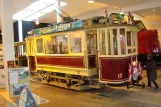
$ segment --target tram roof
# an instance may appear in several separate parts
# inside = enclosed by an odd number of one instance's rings
[[[82,30],[95,29],[107,27],[107,28],[112,27],[124,27],[122,26],[131,27],[129,26],[134,27],[136,27],[136,25],[132,24],[133,25],[129,24],[97,24],[85,25],[82,20],[78,20],[80,21],[74,23],[72,22],[73,23],[68,23],[57,25],[52,28],[50,27],[48,27],[36,29],[35,28],[34,33],[37,29],[38,34],[39,33],[41,34],[35,35],[34,36],[35,37],[40,36],[45,36],[47,34],[54,34],[68,32],[80,31]],[[58,31],[54,29],[57,29],[63,27],[61,28],[65,27],[69,26],[67,27],[72,26],[72,27],[69,28],[71,29],[67,29],[67,28],[64,30],[58,30]],[[27,36],[27,38],[34,37],[33,36],[28,36]],[[73,25],[75,27],[76,25],[76,28],[73,28]],[[42,29],[42,33],[41,31]]]

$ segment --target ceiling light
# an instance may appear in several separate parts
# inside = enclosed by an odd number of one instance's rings
[[[37,18],[35,24],[38,25],[39,25],[39,20]]]
[[[64,2],[60,2],[60,6],[62,6],[62,7],[68,4]]]
[[[26,10],[21,10],[21,11],[13,15],[13,19],[17,20],[21,20],[30,15],[34,13],[34,11]]]
[[[157,11],[155,9],[152,11]]]
[[[44,13],[42,13],[38,12],[24,19],[26,21],[31,21],[40,17],[46,14]]]
[[[88,3],[94,3],[96,1],[92,0],[88,0]]]

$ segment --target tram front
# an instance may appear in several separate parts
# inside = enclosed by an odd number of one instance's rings
[[[138,30],[136,26],[132,25],[124,24],[112,24],[114,25],[110,25],[105,28],[98,29],[97,34],[98,32],[98,52],[99,70],[99,81],[102,83],[104,83],[112,85],[117,85],[121,84],[128,83],[128,70],[129,64],[131,61],[131,57],[136,57],[137,53],[138,55],[137,40],[137,34]]]

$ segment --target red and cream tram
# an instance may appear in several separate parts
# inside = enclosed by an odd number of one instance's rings
[[[128,82],[128,69],[131,58],[132,57],[136,56],[138,54],[137,43],[137,35],[138,29],[135,27],[137,26],[125,25],[110,25],[110,26],[103,28],[97,29],[98,39],[98,52],[99,70],[100,76],[99,74],[100,80],[100,82],[111,84],[118,84]]]
[[[79,20],[74,22],[56,25],[52,27],[46,28],[36,29],[33,36],[29,36],[26,38],[27,52],[28,64],[31,70],[34,71],[39,72],[42,78],[43,82],[54,85],[71,89],[79,90],[83,90],[95,87],[99,88],[101,86],[100,83],[113,84],[119,84],[128,82],[128,68],[130,61],[131,57],[138,55],[137,42],[137,34],[138,30],[136,26],[132,25],[125,24],[121,24],[121,22],[119,19],[119,24],[111,24],[107,25],[105,24],[101,24],[102,18],[100,17],[95,18],[83,21],[83,22]]]

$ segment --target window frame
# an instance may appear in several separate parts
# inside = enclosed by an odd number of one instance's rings
[[[36,55],[44,55],[45,53],[45,43],[43,35],[42,37],[38,37],[34,39],[35,44],[36,46],[35,47]],[[42,50],[43,52],[42,53],[38,53],[37,48],[37,41],[38,39],[42,39],[43,44],[42,42],[43,49]]]
[[[124,57],[129,56],[136,55],[138,54],[137,43],[138,45],[137,40],[137,34],[138,30],[136,28],[132,27],[121,26],[119,27],[116,28],[116,27],[103,28],[97,29],[97,35],[98,51],[98,55],[101,57]],[[106,55],[101,55],[100,52],[100,38],[99,31],[102,31],[100,30],[105,30],[105,34],[106,42],[105,47],[106,45]],[[117,48],[118,52],[118,55],[113,55],[113,45],[112,46],[111,44],[113,44],[113,37],[112,39],[113,31],[111,30],[116,29],[117,29],[117,42],[118,50]],[[125,51],[127,53],[122,55],[121,52],[121,44],[120,39],[121,41],[120,36],[120,29],[125,29],[125,46],[126,48]],[[134,33],[132,34],[136,36],[133,38],[135,38],[134,42],[135,40],[135,46],[131,47],[128,47],[127,44],[127,31],[130,31]],[[110,46],[111,50],[111,55],[109,55],[109,43],[108,36],[108,32],[110,32]],[[128,49],[132,49],[130,48],[137,50],[133,53],[128,53]]]

